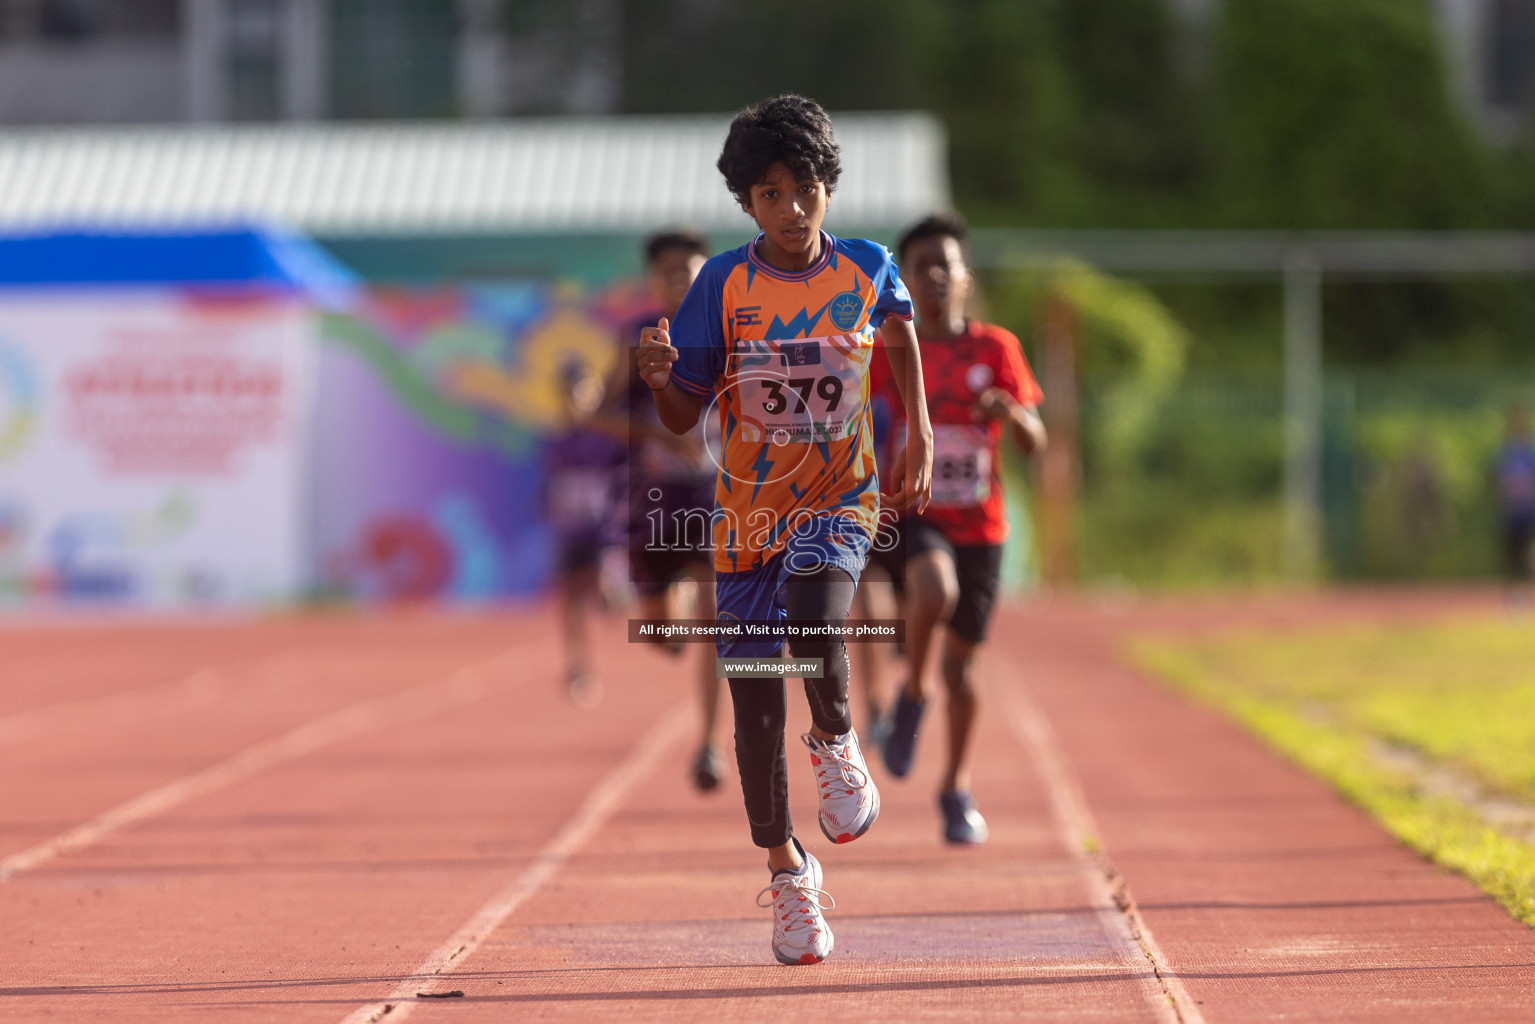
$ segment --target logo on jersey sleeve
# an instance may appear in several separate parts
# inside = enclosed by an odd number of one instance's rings
[[[849,331],[856,329],[864,309],[864,300],[855,290],[838,294],[831,300],[828,315],[833,324],[840,330]]]

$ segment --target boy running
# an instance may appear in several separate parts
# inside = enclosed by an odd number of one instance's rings
[[[870,543],[880,500],[868,416],[868,366],[876,329],[895,359],[911,429],[905,460],[892,471],[893,504],[924,506],[930,484],[931,442],[908,296],[888,251],[873,242],[836,239],[820,229],[841,168],[829,118],[816,102],[790,94],[742,111],[732,122],[718,165],[733,196],[761,230],[751,243],[708,260],[676,316],[644,331],[637,359],[663,424],[678,434],[692,429],[705,409],[722,424],[714,527],[717,615],[722,629],[754,623],[840,626],[845,621]],[[785,751],[786,687],[781,679],[730,679],[736,727],[736,754],[752,841],[768,851],[770,883],[761,893],[774,909],[773,955],[785,964],[821,962],[832,950],[833,936],[823,917],[822,869],[794,835],[789,815]],[[879,796],[864,762],[848,711],[848,654],[840,638],[798,635],[787,641],[792,657],[821,659],[822,675],[804,679],[813,725],[804,736],[819,787],[821,831],[834,842],[850,842],[865,833],[878,816]],[[743,633],[718,639],[720,657],[761,658],[779,655],[784,635],[758,637]]]
[[[551,439],[547,451],[547,489],[546,512],[558,538],[561,618],[566,662],[566,690],[572,701],[585,708],[601,700],[601,685],[591,668],[588,617],[591,608],[602,603],[600,570],[604,551],[618,544],[624,454],[623,443],[590,421],[604,395],[603,381],[583,363],[574,359],[561,372],[562,430]]]
[[[714,502],[715,464],[704,436],[705,422],[680,437],[663,427],[631,349],[642,328],[663,318],[673,318],[709,254],[706,239],[692,231],[672,230],[651,235],[644,243],[647,283],[658,307],[634,321],[633,329],[624,332],[625,357],[621,364],[627,377],[623,392],[627,399],[629,450],[629,555],[631,575],[641,602],[641,616],[654,619],[683,617],[675,600],[678,583],[686,576],[698,582],[698,598],[690,617],[714,619],[711,525]],[[701,741],[691,768],[692,781],[700,791],[711,791],[719,785],[723,765],[714,743],[720,692],[713,650],[700,644],[698,678],[701,713]],[[720,448],[715,430],[714,451]]]
[[[1528,603],[1535,575],[1535,442],[1532,438],[1528,414],[1523,406],[1515,405],[1508,410],[1504,441],[1497,453],[1495,467],[1505,577],[1507,581],[1507,599],[1510,605]]]
[[[1027,455],[1042,450],[1047,437],[1035,409],[1043,397],[1014,336],[1004,329],[967,319],[964,310],[973,284],[965,253],[966,227],[956,213],[929,216],[906,231],[898,242],[898,254],[917,310],[922,364],[926,367],[926,399],[933,413],[934,463],[931,505],[923,514],[905,517],[907,648],[911,675],[897,698],[883,752],[888,770],[899,779],[909,773],[927,693],[926,670],[935,627],[946,624],[939,666],[947,691],[949,753],[939,795],[945,840],[952,843],[984,843],[989,832],[970,792],[971,744],[978,707],[973,660],[985,634],[999,582],[1002,548],[1008,530],[1003,497],[999,449],[1004,429]]]

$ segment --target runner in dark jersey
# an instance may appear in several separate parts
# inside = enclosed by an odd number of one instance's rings
[[[601,699],[600,685],[592,671],[587,621],[589,610],[600,601],[600,571],[603,551],[621,542],[623,466],[626,455],[623,442],[591,420],[604,396],[603,382],[583,362],[573,360],[563,371],[563,429],[548,442],[545,461],[546,515],[558,538],[558,558],[567,691],[574,702],[588,707]]]
[[[883,620],[902,618],[902,601],[905,585],[905,552],[902,509],[882,505],[867,564],[854,599],[852,615],[857,618]],[[902,404],[881,342],[876,341],[876,351],[870,366],[870,417],[877,470],[882,479],[889,477],[892,460],[904,443],[905,428]],[[893,644],[870,642],[857,644],[858,677],[869,725],[867,735],[871,745],[882,748],[890,722],[887,702],[888,680],[894,673],[893,664],[904,652],[904,641]]]
[[[1498,493],[1504,575],[1508,583],[1510,601],[1528,602],[1535,575],[1535,444],[1532,440],[1528,414],[1523,407],[1516,406],[1509,411],[1504,442],[1498,452],[1495,465],[1496,484]]]
[[[717,463],[709,453],[721,450],[714,417],[702,417],[699,425],[685,435],[676,435],[662,425],[633,351],[643,327],[654,325],[660,317],[673,318],[708,255],[707,239],[689,230],[671,230],[651,235],[644,244],[648,285],[657,304],[623,332],[629,447],[629,493],[628,526],[630,574],[642,603],[641,614],[645,619],[690,617],[712,621],[715,616],[712,559],[710,540]],[[691,768],[693,782],[701,792],[717,788],[724,767],[715,740],[721,684],[716,675],[713,645],[698,644],[691,647],[697,656],[701,719],[700,743]],[[680,607],[679,583],[694,582],[692,609]],[[710,445],[703,432],[712,426],[716,435]],[[680,655],[680,645],[667,648]]]
[[[898,242],[898,257],[917,312],[919,345],[934,439],[932,498],[926,512],[905,515],[901,532],[905,559],[907,640],[910,674],[895,703],[883,749],[887,768],[899,778],[910,771],[918,727],[926,705],[928,657],[936,627],[946,625],[939,662],[948,700],[948,759],[938,795],[946,840],[953,843],[984,843],[988,832],[970,791],[971,744],[979,703],[974,667],[976,649],[983,641],[999,585],[1003,542],[1008,534],[999,447],[1005,432],[1028,454],[1043,449],[1046,433],[1035,409],[1043,397],[1015,337],[1005,329],[968,319],[964,312],[972,282],[965,255],[966,226],[956,214],[930,216],[908,230]]]

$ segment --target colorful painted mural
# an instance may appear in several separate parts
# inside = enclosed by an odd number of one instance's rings
[[[643,289],[631,281],[592,290],[576,282],[529,281],[430,288],[379,288],[364,292],[350,313],[327,316],[323,327],[314,451],[315,575],[321,593],[339,598],[397,600],[428,598],[475,600],[536,593],[552,570],[550,537],[543,510],[545,441],[561,415],[560,389],[574,362],[600,377],[618,357],[618,332],[648,305]]]

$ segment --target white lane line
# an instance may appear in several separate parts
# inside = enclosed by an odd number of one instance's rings
[[[1059,835],[1084,868],[1094,910],[1109,936],[1119,940],[1130,960],[1138,954],[1150,962],[1157,980],[1146,996],[1153,1011],[1168,1024],[1205,1024],[1198,1006],[1172,968],[1130,896],[1122,876],[1112,869],[1101,844],[1100,833],[1078,782],[1061,751],[1053,731],[1017,673],[999,653],[991,658],[986,670],[1004,675],[1012,684],[1003,702],[1009,723],[1045,783]]]
[[[441,708],[445,699],[458,704],[472,703],[484,695],[497,669],[516,665],[523,654],[519,650],[464,667],[447,676],[400,692],[356,703],[301,725],[273,739],[255,745],[194,774],[177,779],[119,805],[90,820],[37,845],[0,860],[0,882],[96,842],[104,836],[281,763],[292,761],[334,743],[416,715],[426,716]]]
[[[384,999],[359,1008],[345,1017],[340,1024],[372,1024],[385,1019],[392,1024],[406,1017],[416,1003],[414,997],[419,992],[432,991],[467,960],[520,905],[537,892],[562,865],[601,828],[628,793],[691,727],[695,713],[689,700],[665,715],[642,739],[629,756],[592,790],[576,812],[519,876],[489,900]]]
[[[212,702],[225,687],[227,676],[216,668],[202,668],[176,683],[146,687],[126,692],[54,704],[0,718],[0,748],[71,727],[123,723],[185,710],[192,710]]]
[[[0,718],[0,748],[56,732],[74,729],[121,725],[147,719],[195,710],[211,704],[228,690],[230,685],[246,675],[267,673],[280,668],[281,661],[303,653],[314,645],[298,645],[242,662],[204,667],[175,683],[158,684],[122,692],[52,704]]]

